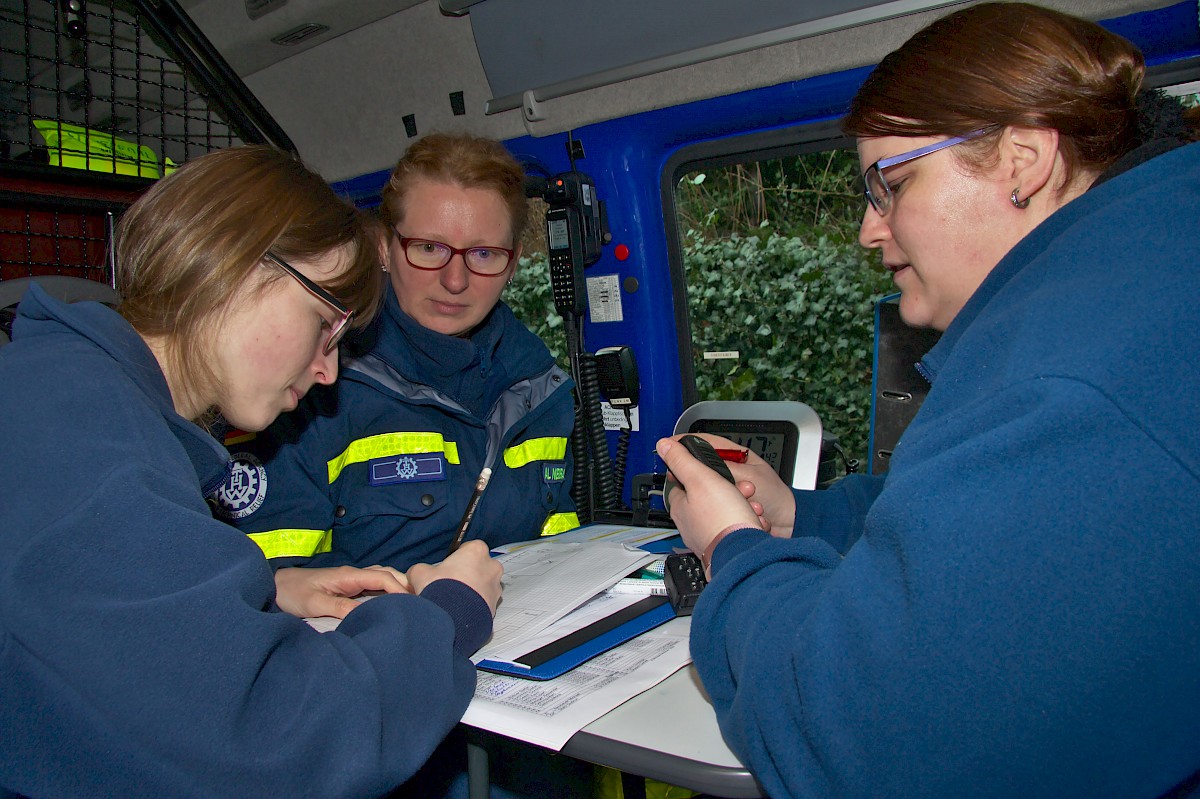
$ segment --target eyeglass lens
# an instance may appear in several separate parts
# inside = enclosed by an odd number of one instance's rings
[[[881,216],[886,214],[891,207],[893,195],[890,188],[879,169],[874,164],[863,174],[865,193],[868,200],[875,209]]]
[[[327,355],[333,352],[348,330],[349,325],[355,314],[317,284],[307,278],[295,268],[282,259],[269,252],[264,256],[267,261],[276,265],[295,280],[314,297],[320,300],[336,312],[337,317],[330,325],[328,334],[322,349],[323,353]]]
[[[410,264],[420,269],[435,270],[445,267],[455,254],[462,254],[470,271],[483,275],[491,276],[501,274],[509,265],[512,255],[511,250],[495,247],[478,247],[463,249],[454,248],[444,243],[431,240],[413,239],[402,237],[406,256]]]

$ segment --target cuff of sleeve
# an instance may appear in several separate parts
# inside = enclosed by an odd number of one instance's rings
[[[492,634],[492,615],[485,600],[474,590],[464,583],[450,579],[440,579],[431,583],[420,593],[420,597],[433,602],[443,609],[451,618],[455,628],[454,650],[467,658],[481,647]]]
[[[751,527],[744,527],[722,532],[709,547],[708,558],[701,561],[707,564],[708,579],[712,579],[724,564],[743,552],[765,541],[770,539],[770,535],[764,531]]]

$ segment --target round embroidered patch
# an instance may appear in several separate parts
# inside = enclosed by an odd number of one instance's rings
[[[239,452],[232,455],[232,469],[227,481],[217,492],[217,511],[224,517],[230,519],[240,519],[249,516],[261,507],[267,492],[267,474],[261,462],[254,454],[247,452]]]

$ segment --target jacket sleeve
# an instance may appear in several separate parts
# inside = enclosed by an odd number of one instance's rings
[[[462,631],[438,602],[409,595],[384,595],[362,604],[333,632],[319,634],[298,618],[271,611],[275,582],[262,554],[242,533],[210,517],[187,462],[144,464],[131,451],[101,460],[124,465],[98,477],[81,503],[60,509],[42,529],[32,530],[7,554],[0,582],[0,613],[6,635],[0,647],[0,716],[6,720],[0,756],[0,784],[27,795],[275,797],[280,796],[379,796],[413,774],[462,715],[473,693],[476,671],[454,642],[479,640],[478,613],[462,611]],[[11,764],[38,764],[14,783]],[[464,602],[443,596],[446,607]]]
[[[814,538],[775,539],[748,531],[732,534],[713,559],[718,572],[697,605],[692,626],[692,653],[729,744],[772,796],[1158,796],[1194,772],[1200,648],[1195,647],[1196,575],[1200,573],[1196,469],[1161,449],[1127,414],[1090,386],[1064,379],[1044,378],[1018,384],[906,434],[884,489],[868,513],[864,534],[841,559],[827,542]],[[1155,474],[1133,472],[1130,465],[1156,465]]]
[[[796,500],[796,519],[792,534],[793,537],[809,536],[822,538],[831,544],[838,552],[845,553],[862,533],[867,511],[883,488],[885,477],[860,474],[849,474],[825,490],[793,490]]]

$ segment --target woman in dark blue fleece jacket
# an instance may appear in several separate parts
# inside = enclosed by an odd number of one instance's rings
[[[117,242],[120,313],[94,303],[63,305],[34,287],[20,306],[12,343],[0,351],[0,426],[7,449],[1,463],[0,552],[0,795],[35,797],[176,797],[378,796],[412,776],[460,717],[473,693],[476,672],[467,656],[489,636],[501,570],[482,545],[466,547],[439,567],[416,566],[405,576],[387,569],[312,569],[305,584],[277,587],[263,553],[240,532],[213,518],[206,500],[224,482],[229,464],[225,448],[199,425],[217,413],[242,429],[262,429],[314,386],[337,378],[338,339],[355,318],[368,319],[379,303],[381,250],[373,224],[339,200],[322,180],[283,152],[248,146],[202,156],[151,188],[122,218]],[[346,617],[336,632],[320,634],[283,608],[305,616],[316,610]],[[346,598],[368,589],[387,593],[359,606]]]
[[[687,543],[704,559],[712,579],[693,616],[692,652],[727,740],[772,797],[1145,797],[1194,795],[1200,782],[1200,502],[1200,430],[1195,411],[1200,382],[1196,302],[1200,292],[1200,146],[1175,101],[1141,91],[1143,60],[1131,44],[1089,22],[1025,4],[981,4],[936,21],[883,61],[857,94],[845,127],[857,137],[868,200],[859,240],[879,250],[902,295],[899,309],[907,323],[945,331],[920,366],[933,388],[899,443],[885,478],[849,478],[831,492],[790,493],[757,462],[734,470],[777,527],[769,536],[742,495],[666,439],[658,449],[688,491],[670,507]]]

